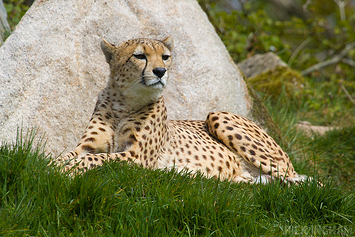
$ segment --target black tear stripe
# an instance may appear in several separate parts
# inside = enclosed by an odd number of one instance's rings
[[[147,57],[146,62],[144,69],[143,69],[141,77],[142,79],[141,83],[144,85],[146,85],[146,83],[144,79],[144,74],[147,67],[148,62],[148,58]]]

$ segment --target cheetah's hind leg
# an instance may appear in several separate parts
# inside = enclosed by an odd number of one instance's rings
[[[247,162],[255,166],[253,167],[261,170],[259,177],[254,177],[254,182],[268,183],[272,179],[277,178],[281,178],[288,182],[298,177],[288,156],[281,148],[263,129],[253,122],[241,116],[226,112],[213,112],[208,115],[206,122],[207,128],[212,136],[216,138],[226,145],[231,150],[239,155]]]

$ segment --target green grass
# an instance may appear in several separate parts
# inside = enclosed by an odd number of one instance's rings
[[[345,189],[355,191],[355,125],[351,123],[342,123],[343,127],[333,130],[322,135],[315,134],[310,137],[295,128],[295,124],[299,121],[304,120],[305,108],[304,104],[308,101],[286,100],[283,93],[282,93],[277,101],[270,99],[266,100],[266,106],[271,116],[281,129],[282,139],[277,141],[294,160],[297,172],[303,173],[318,174],[322,180],[332,179],[338,185],[344,185]],[[350,117],[355,118],[351,110],[344,114],[344,119]],[[317,116],[313,116],[313,120],[317,120]]]
[[[42,148],[33,147],[33,133],[24,138],[20,136],[15,145],[3,144],[0,149],[0,236],[7,236],[97,236],[104,235],[127,236],[265,236],[273,235],[292,236],[318,236],[331,235],[346,236],[354,233],[355,199],[353,194],[335,181],[323,180],[324,186],[320,188],[314,180],[298,186],[287,187],[278,182],[268,185],[257,185],[239,184],[204,178],[199,175],[192,177],[188,174],[179,174],[174,171],[150,170],[120,162],[111,163],[90,171],[73,179],[59,172],[57,168],[49,165],[49,158],[42,152]],[[298,168],[301,161],[294,163]]]

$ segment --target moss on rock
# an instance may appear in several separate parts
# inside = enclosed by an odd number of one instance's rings
[[[276,67],[252,78],[247,79],[251,87],[257,91],[265,94],[270,96],[276,100],[283,91],[287,99],[297,99],[301,97],[303,91],[304,85],[304,79],[301,74],[294,70],[288,67],[280,66]]]

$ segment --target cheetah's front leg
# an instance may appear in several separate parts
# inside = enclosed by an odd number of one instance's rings
[[[139,160],[139,156],[132,150],[129,150],[129,151],[117,153],[109,153],[91,154],[87,154],[83,156],[79,157],[76,157],[70,160],[65,164],[64,169],[65,172],[72,171],[80,173],[83,172],[87,171],[89,169],[94,168],[98,166],[102,166],[105,162],[112,161],[126,161],[133,162],[137,164],[142,164],[140,158]]]
[[[99,114],[94,114],[87,127],[85,132],[77,146],[74,151],[72,151],[54,161],[60,165],[66,164],[66,166],[73,163],[78,163],[86,154],[109,153],[114,149],[114,132],[111,124],[107,121],[103,122],[103,120]]]

